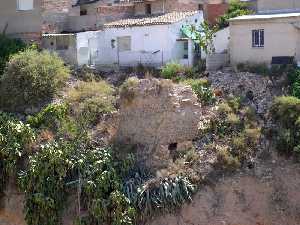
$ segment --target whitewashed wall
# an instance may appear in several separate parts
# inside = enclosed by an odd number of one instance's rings
[[[216,53],[222,53],[227,52],[229,48],[230,32],[229,27],[224,29],[223,29],[217,32],[215,37],[213,41],[214,41],[214,44]]]
[[[94,58],[97,57],[97,53],[99,48],[98,39],[98,37],[101,32],[90,31],[92,32],[87,32],[77,33],[76,37],[77,39],[77,62],[78,66],[81,66],[85,64],[94,64],[95,62]]]
[[[203,21],[203,13],[199,11],[199,13],[174,24],[166,25],[158,25],[138,27],[120,28],[107,28],[102,32],[97,34],[98,44],[98,56],[96,60],[96,65],[114,65],[135,66],[139,63],[147,64],[149,63],[155,66],[161,66],[161,65],[171,61],[176,61],[181,62],[184,54],[183,43],[176,40],[181,37],[181,33],[180,29],[183,25],[199,23]],[[118,54],[117,38],[123,36],[131,36],[131,51],[119,52]],[[112,47],[112,40],[115,40],[115,48]]]

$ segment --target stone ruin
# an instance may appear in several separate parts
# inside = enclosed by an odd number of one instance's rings
[[[118,124],[116,128],[115,140],[119,143],[131,144],[138,146],[137,157],[140,162],[146,167],[155,169],[162,168],[168,165],[173,156],[176,152],[186,150],[192,147],[192,140],[196,138],[198,133],[198,126],[203,110],[196,96],[190,87],[185,85],[175,84],[168,80],[153,79],[134,80],[133,85],[129,86],[125,92],[121,91],[120,98],[120,106]]]

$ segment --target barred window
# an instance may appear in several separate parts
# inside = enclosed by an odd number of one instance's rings
[[[258,30],[252,30],[252,47],[264,47],[264,29],[260,29]]]

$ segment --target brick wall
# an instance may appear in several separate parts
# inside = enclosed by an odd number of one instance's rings
[[[100,4],[94,7],[96,7],[96,14],[90,14],[82,16],[72,16],[68,18],[67,31],[73,32],[74,31],[98,30],[103,28],[103,24],[113,21],[121,19],[130,17],[134,15],[134,6],[132,5],[113,5],[111,6]]]
[[[228,8],[228,4],[226,3],[221,3],[219,4],[204,4],[204,16],[206,21],[211,24],[215,24],[217,22],[217,18],[221,16],[226,12]]]
[[[134,6],[132,5],[115,5],[113,6],[99,6],[97,9],[97,13],[98,13],[105,16],[106,15],[111,15],[128,14],[133,14],[134,12]]]
[[[137,3],[135,6],[135,13],[136,15],[140,15],[145,14],[145,8],[146,4],[151,4],[151,8],[152,14],[156,14],[161,13],[165,12],[180,11],[195,11],[199,9],[199,4],[202,2],[198,0],[158,0],[154,1],[141,3]]]
[[[199,3],[196,1],[182,1],[166,0],[165,6],[167,11],[195,11],[199,9]]]
[[[46,11],[59,12],[67,13],[72,7],[72,0],[42,0],[42,9]]]
[[[41,0],[42,4],[41,3],[42,13],[42,23],[41,32],[44,33],[59,33],[65,30],[66,30],[67,19],[69,15],[72,11],[72,7],[73,1],[71,0]]]

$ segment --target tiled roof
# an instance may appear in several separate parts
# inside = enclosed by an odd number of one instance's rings
[[[135,17],[116,21],[105,24],[104,25],[105,28],[116,28],[125,27],[144,26],[159,25],[170,24],[181,21],[187,17],[195,15],[198,11],[194,11],[192,12],[173,12],[164,14],[147,16],[139,17]]]

